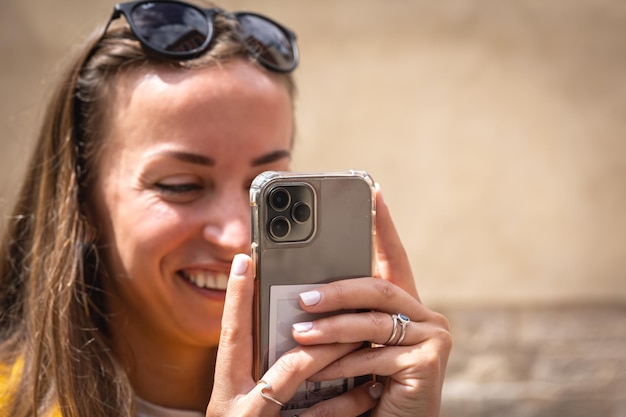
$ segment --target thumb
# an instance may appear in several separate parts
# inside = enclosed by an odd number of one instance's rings
[[[238,254],[233,258],[227,289],[223,314],[221,332],[216,363],[214,389],[211,398],[220,401],[228,402],[240,394],[249,392],[255,384],[251,376],[252,368],[252,348],[253,338],[252,334],[254,279],[251,258],[243,254]]]

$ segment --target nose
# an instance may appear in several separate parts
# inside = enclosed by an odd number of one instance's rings
[[[213,245],[225,258],[229,258],[238,253],[250,253],[250,237],[251,233],[250,216],[250,207],[248,195],[238,188],[235,190],[226,190],[218,194],[212,202],[211,207],[207,212],[207,221],[203,228],[203,235],[204,239]]]

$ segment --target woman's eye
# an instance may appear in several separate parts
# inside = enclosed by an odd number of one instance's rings
[[[195,183],[156,183],[155,186],[156,191],[165,199],[174,202],[184,203],[192,201],[197,198],[200,193],[204,188],[201,184]]]
[[[168,184],[158,183],[154,186],[160,191],[164,193],[178,194],[196,191],[203,189],[200,185],[196,184]]]

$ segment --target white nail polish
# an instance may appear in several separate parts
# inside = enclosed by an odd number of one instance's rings
[[[384,387],[383,383],[378,382],[374,382],[368,389],[368,391],[370,395],[373,399],[379,399],[382,395]]]
[[[298,323],[294,323],[292,326],[295,331],[299,333],[302,333],[307,332],[311,330],[313,326],[313,322],[302,322]]]
[[[319,291],[313,290],[315,291],[310,291],[301,293],[299,296],[305,306],[310,306],[317,304],[320,300],[321,298],[321,294]]]
[[[237,254],[234,258],[232,262],[231,269],[231,274],[241,276],[241,275],[245,274],[248,268],[248,261],[246,256],[241,254]]]

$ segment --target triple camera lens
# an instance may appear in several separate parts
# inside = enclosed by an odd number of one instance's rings
[[[268,206],[268,229],[271,239],[279,242],[292,242],[305,240],[311,236],[313,229],[312,214],[313,194],[310,188],[305,185],[292,185],[288,186],[278,186],[270,191],[267,198]]]

